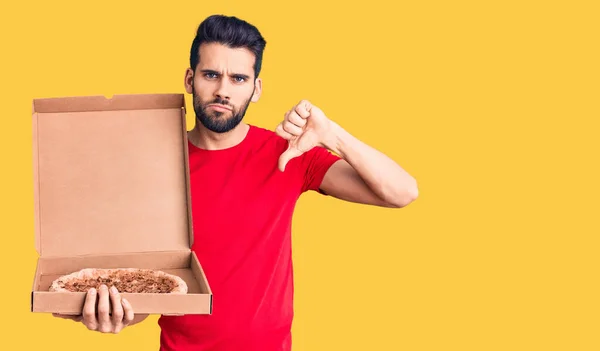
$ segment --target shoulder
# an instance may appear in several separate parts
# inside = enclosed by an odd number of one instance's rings
[[[250,129],[249,131],[251,138],[253,149],[260,151],[272,151],[276,153],[281,153],[287,149],[287,141],[276,134],[275,132],[265,128],[254,125],[249,125]]]
[[[253,134],[256,139],[265,140],[273,140],[280,139],[284,139],[280,137],[273,131],[256,125],[250,124],[249,123],[250,132],[253,133]]]
[[[340,157],[332,153],[323,147],[317,146],[299,156],[292,159],[288,162],[284,174],[300,181],[302,188],[302,192],[309,190],[318,190],[320,185],[328,170]],[[279,136],[275,132],[258,126],[250,125],[251,152],[251,156],[256,160],[268,160],[268,164],[274,165],[274,170],[276,169],[280,156],[288,149],[288,141]]]
[[[265,128],[253,125],[250,125],[250,132],[253,148],[256,150],[272,151],[279,155],[288,149],[288,141],[277,135],[274,131],[266,129]],[[329,157],[333,157],[332,153],[323,147],[317,146],[302,154],[299,159],[306,161],[316,158]]]

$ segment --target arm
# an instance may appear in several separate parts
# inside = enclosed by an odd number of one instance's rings
[[[279,157],[279,169],[283,172],[290,160],[301,155],[317,146],[323,147],[339,155],[342,159],[334,163],[326,173],[321,183],[320,190],[325,193],[343,200],[386,207],[392,207],[397,208],[406,206],[416,199],[418,195],[418,190],[416,180],[387,156],[362,142],[350,134],[328,118],[320,109],[303,99],[292,109],[286,113],[284,119],[276,128],[276,133],[288,141],[288,149]]]
[[[342,159],[332,165],[325,175],[320,188],[324,193],[343,200],[359,203],[385,207],[398,208],[405,207],[418,197],[418,189],[416,180],[395,162],[385,155],[357,139],[334,122],[330,121],[326,139],[323,143],[326,148],[339,155]]]

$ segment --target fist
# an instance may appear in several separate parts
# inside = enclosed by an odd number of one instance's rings
[[[288,141],[288,149],[280,156],[278,166],[279,170],[283,172],[288,162],[292,159],[299,156],[317,146],[323,146],[330,129],[330,121],[320,109],[306,100],[302,100],[284,115],[284,119],[275,129],[276,134]]]

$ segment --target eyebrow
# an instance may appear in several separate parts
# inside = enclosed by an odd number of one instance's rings
[[[211,73],[216,75],[220,75],[220,73],[214,70],[208,69],[203,69],[199,71],[202,73]],[[245,79],[249,79],[251,77],[247,75],[239,73],[235,73],[230,76],[236,77],[240,77]]]

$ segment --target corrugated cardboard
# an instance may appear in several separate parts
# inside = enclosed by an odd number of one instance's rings
[[[48,291],[51,282],[60,276],[85,268],[149,268],[179,275],[188,285],[188,295],[122,293],[131,303],[135,313],[164,314],[212,314],[212,292],[196,255],[191,250],[193,235],[191,212],[185,101],[182,94],[135,95],[95,96],[36,99],[33,103],[33,146],[35,246],[39,254],[32,292],[31,311],[36,312],[81,313],[86,293],[60,293]]]

